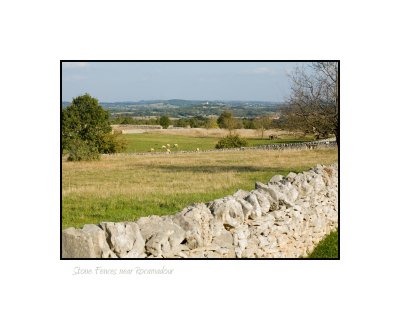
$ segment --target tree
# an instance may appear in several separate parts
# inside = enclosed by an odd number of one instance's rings
[[[243,123],[243,127],[246,129],[256,129],[255,120],[256,119],[252,119],[251,118],[247,119],[243,119],[242,121]]]
[[[339,85],[338,62],[315,62],[306,67],[295,69],[291,76],[292,83],[291,88],[291,95],[288,102],[290,106],[283,112],[289,125],[304,132],[313,132],[319,134],[334,134],[339,146]]]
[[[181,127],[186,128],[184,127],[190,126],[189,121],[190,120],[183,118],[178,119],[175,123],[175,124],[177,127]]]
[[[192,128],[198,128],[205,127],[206,120],[208,120],[205,117],[198,115],[195,116],[190,118],[189,120],[189,124],[191,127]]]
[[[218,117],[217,121],[217,125],[218,124],[220,128],[227,128],[228,123],[233,117],[232,113],[229,111],[226,110],[221,113],[222,114]]]
[[[159,122],[161,126],[165,129],[167,129],[169,126],[171,122],[168,116],[164,115],[162,117],[161,115]]]
[[[206,122],[205,127],[208,129],[218,128],[218,126],[217,119],[215,117],[211,117],[209,118],[208,118]]]
[[[224,128],[229,130],[230,134],[232,130],[237,129],[242,127],[242,123],[241,123],[236,119],[235,119],[230,111],[224,110],[221,115],[218,117],[217,122],[220,128]]]
[[[120,123],[121,124],[134,124],[134,122],[133,118],[129,117],[124,117]]]
[[[70,153],[70,160],[88,160],[98,158],[98,153],[111,153],[117,149],[121,151],[121,138],[118,142],[112,133],[112,129],[110,125],[109,112],[105,110],[98,104],[98,100],[92,97],[88,94],[74,98],[70,106],[62,110],[61,118],[62,124],[62,150]]]
[[[255,119],[254,124],[255,128],[261,133],[261,138],[265,137],[264,136],[264,133],[266,129],[270,128],[272,123],[272,119],[271,118],[267,116],[265,116]]]

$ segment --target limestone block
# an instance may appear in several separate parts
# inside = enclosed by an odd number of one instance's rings
[[[250,193],[247,191],[241,190],[236,191],[233,195],[233,197],[237,199],[237,200],[246,198]]]
[[[286,179],[290,182],[294,182],[295,178],[296,178],[296,174],[292,172],[290,172],[286,177]]]
[[[97,258],[94,246],[90,235],[86,233],[81,230],[73,228],[69,228],[62,231],[62,258]]]
[[[261,213],[265,215],[265,214],[269,212],[271,206],[267,196],[266,196],[265,192],[263,192],[259,190],[254,190],[250,193],[255,195],[257,199],[261,209]]]
[[[252,209],[249,213],[248,211],[246,217],[250,218],[251,219],[256,219],[260,217],[261,217],[262,213],[261,207],[255,194],[250,194],[245,200],[252,205]]]
[[[222,248],[232,249],[233,247],[233,237],[230,231],[224,230],[225,231],[221,231],[219,235],[215,236],[212,241],[212,244]]]
[[[134,248],[135,242],[136,244],[135,251],[139,251],[144,248],[139,249],[139,248],[143,242],[142,241],[140,233],[135,223],[128,223],[120,222],[116,223],[110,222],[105,222],[100,224],[100,227],[105,231],[109,246],[112,251],[119,257],[123,257],[130,251]],[[143,250],[137,253],[139,254],[143,252]]]
[[[242,225],[237,227],[232,231],[233,237],[233,243],[235,247],[235,249],[236,257],[240,258],[248,243],[249,232],[248,227],[247,225]]]
[[[193,249],[199,247],[206,246],[210,244],[212,240],[212,236],[211,221],[213,217],[208,207],[204,204],[197,204],[186,208],[172,218],[172,221],[181,227],[186,233],[186,237],[188,248]]]
[[[146,251],[157,257],[170,255],[179,252],[181,248],[180,245],[184,241],[186,233],[180,226],[174,223],[170,217],[166,216],[162,217],[156,216],[140,218],[137,222],[141,233],[145,242],[145,247]]]
[[[243,199],[237,199],[238,201],[242,206],[242,208],[245,220],[250,219],[248,218],[253,218],[258,215],[256,214],[258,213],[253,212],[258,210],[259,216],[261,216],[261,209],[258,204],[258,207],[255,207],[247,201]]]
[[[270,180],[269,183],[277,183],[282,181],[284,177],[281,175],[277,175],[273,176]]]
[[[231,197],[225,197],[227,198],[218,199],[214,201],[210,202],[208,207],[215,218],[223,223],[233,227],[243,223],[244,221],[244,215],[241,203],[238,202],[235,198]]]
[[[92,224],[87,224],[83,227],[82,231],[88,234],[91,238],[93,243],[95,254],[97,258],[116,258],[117,256],[111,251],[106,239],[106,235],[104,231],[99,226]]]

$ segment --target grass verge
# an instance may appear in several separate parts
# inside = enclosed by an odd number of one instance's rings
[[[321,258],[332,259],[336,259],[339,257],[338,248],[339,244],[338,231],[333,231],[328,235],[320,242],[318,244],[313,251],[308,257],[309,258],[315,258],[319,259]]]

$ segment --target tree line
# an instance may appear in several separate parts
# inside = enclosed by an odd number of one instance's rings
[[[133,125],[160,125],[164,128],[168,128],[170,125],[174,127],[193,128],[206,128],[210,129],[213,128],[236,129],[257,129],[262,127],[277,128],[283,127],[278,120],[273,120],[271,116],[267,115],[262,117],[252,118],[242,118],[234,117],[232,111],[227,110],[222,112],[219,117],[210,117],[200,116],[200,115],[188,118],[173,119],[168,116],[163,116],[155,118],[149,118],[143,119],[126,116],[111,116],[110,124]]]

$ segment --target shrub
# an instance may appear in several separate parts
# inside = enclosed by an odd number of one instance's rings
[[[119,153],[125,151],[127,147],[127,142],[125,138],[122,134],[121,132],[116,132],[113,134],[106,134],[103,138],[103,146],[102,150],[99,150],[103,153]]]
[[[237,134],[231,134],[219,140],[215,147],[215,148],[219,149],[228,148],[236,148],[248,146],[248,142],[246,139],[242,138]]]
[[[81,161],[98,160],[100,156],[98,149],[92,144],[80,139],[76,139],[71,141],[70,142],[69,155],[67,159],[69,161]]]

